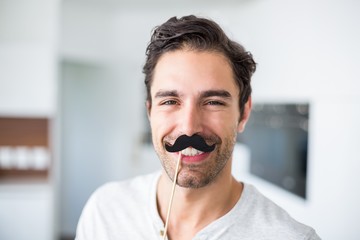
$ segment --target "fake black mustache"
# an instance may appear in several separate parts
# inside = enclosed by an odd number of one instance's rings
[[[196,134],[194,134],[194,135],[190,137],[186,135],[182,135],[176,139],[176,140],[173,145],[171,145],[165,144],[165,149],[169,152],[179,152],[188,147],[192,147],[200,151],[205,152],[210,152],[214,150],[215,148],[215,144],[211,145],[207,145],[207,144],[204,139],[204,138]]]

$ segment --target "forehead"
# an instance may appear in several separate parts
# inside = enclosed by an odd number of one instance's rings
[[[160,90],[170,90],[185,91],[189,92],[193,91],[197,92],[204,91],[211,89],[222,90],[227,90],[233,95],[237,95],[239,91],[235,81],[233,71],[228,60],[223,54],[216,52],[185,50],[175,50],[177,51],[167,52],[161,56],[155,68],[151,90],[151,95],[154,96],[154,93]]]

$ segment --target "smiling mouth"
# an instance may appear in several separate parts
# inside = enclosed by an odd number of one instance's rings
[[[192,147],[189,147],[181,151],[181,154],[185,156],[196,156],[201,154],[205,152],[203,152],[198,150]]]

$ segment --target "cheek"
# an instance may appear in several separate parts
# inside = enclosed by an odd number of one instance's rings
[[[239,120],[238,117],[230,114],[226,115],[227,114],[221,114],[218,116],[208,116],[206,121],[205,119],[205,121],[210,128],[216,130],[216,132],[224,132],[228,130],[226,129],[231,129],[231,131],[232,131],[238,127]]]
[[[163,139],[167,133],[168,133],[172,126],[171,123],[174,121],[169,121],[168,118],[161,115],[152,115],[150,119],[150,124],[153,141],[162,141],[162,137]]]
[[[216,119],[218,120],[209,122],[208,129],[211,129],[212,134],[213,134],[220,138],[223,142],[225,141],[229,141],[233,142],[236,141],[237,133],[238,121],[233,119],[230,122],[229,120],[227,121],[223,119]]]

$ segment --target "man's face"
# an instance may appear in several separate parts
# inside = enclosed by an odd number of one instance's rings
[[[190,136],[197,134],[203,137],[209,145],[216,144],[215,150],[208,153],[200,152],[191,147],[181,151],[182,156],[181,167],[178,177],[178,184],[183,187],[196,188],[205,186],[216,178],[231,158],[233,149],[236,139],[237,132],[243,130],[247,117],[240,122],[239,99],[239,90],[234,80],[232,70],[227,60],[222,54],[213,52],[203,52],[187,50],[179,50],[165,53],[159,60],[155,68],[151,90],[152,103],[147,103],[152,135],[153,144],[163,166],[169,177],[173,180],[177,160],[180,153],[170,153],[165,150],[165,143],[172,145],[178,137],[184,134]],[[245,108],[251,108],[249,104]]]

